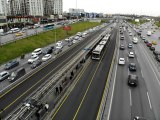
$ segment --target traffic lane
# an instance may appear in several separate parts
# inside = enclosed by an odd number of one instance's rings
[[[98,70],[95,69],[95,74],[92,79],[92,82],[87,92],[83,102],[82,103],[79,108],[81,108],[77,111],[77,115],[75,115],[75,119],[78,120],[92,120],[96,119],[99,108],[101,101],[103,93],[107,78],[110,68],[110,67],[112,60],[115,48],[116,41],[117,31],[114,31],[113,35],[111,37],[113,36],[113,39],[110,40],[110,43],[108,45],[104,54],[104,56],[100,62],[100,64]],[[96,62],[98,62],[97,60]],[[86,75],[87,77],[87,74]]]
[[[132,100],[133,104],[132,109],[132,117],[137,116],[142,116],[147,118],[150,119],[154,120],[155,119],[152,109],[150,102],[150,97],[148,95],[148,91],[143,77],[143,73],[142,73],[140,65],[138,60],[139,56],[137,56],[137,51],[135,50],[138,50],[139,51],[137,47],[137,44],[134,44],[134,50],[136,54],[135,54],[136,56],[134,60],[134,64],[135,62],[136,64],[137,69],[136,72],[129,72],[132,74],[136,74],[138,77],[139,78],[138,83],[138,87],[135,89],[131,89],[131,94],[133,99]],[[129,41],[132,39],[129,39],[131,38],[127,39]],[[129,60],[131,60],[130,58]]]
[[[129,90],[127,85],[128,71],[128,65],[127,65],[128,63],[126,59],[126,64],[123,66],[119,65],[117,67],[117,71],[115,83],[115,87],[112,105],[111,110],[110,120],[115,120],[119,119],[122,120],[126,120],[130,119],[131,115],[130,107],[130,103]],[[119,51],[119,58],[121,57],[125,57],[123,58],[127,59],[126,53],[127,49],[124,51]],[[118,64],[118,62],[116,63]]]
[[[160,104],[160,95],[159,93],[160,89],[160,85],[159,80],[160,80],[156,74],[155,71],[156,71],[149,61],[144,52],[145,50],[142,45],[138,46],[137,46],[141,51],[136,54],[139,56],[139,62],[141,66],[143,76],[147,87],[148,91],[151,101],[152,108],[154,112],[155,116],[157,120],[160,119],[160,106],[159,108]]]
[[[74,80],[78,80],[78,83],[77,83],[72,91],[64,102],[64,103],[60,105],[60,106],[56,111],[52,117],[52,119],[57,120],[69,120],[73,119],[73,118],[84,95],[86,91],[92,77],[98,64],[98,62],[91,61],[89,64],[89,65],[85,71],[76,79]]]
[[[44,82],[44,80],[48,79],[52,74],[53,72],[54,74],[57,70],[58,69],[65,65],[65,59],[66,61],[69,60],[66,58],[71,57],[69,58],[70,60],[76,53],[77,55],[76,51],[78,52],[82,49],[81,47],[86,45],[100,34],[104,29],[101,30],[95,33],[93,33],[83,41],[82,40],[81,44],[77,45],[72,49],[71,49],[64,54],[63,54],[59,57],[44,68],[39,71],[35,74],[30,77],[26,78],[28,80],[26,80],[16,87],[11,91],[10,91],[6,94],[3,97],[1,94],[0,103],[0,108],[6,110],[2,113],[5,114],[5,115],[14,109],[23,99],[29,95],[29,92],[26,91],[33,91]],[[46,75],[52,70],[52,71],[47,77]],[[21,97],[18,99],[16,98]],[[14,101],[14,105],[13,102],[13,101]],[[57,66],[58,65],[60,66]],[[32,89],[29,89],[30,88]]]

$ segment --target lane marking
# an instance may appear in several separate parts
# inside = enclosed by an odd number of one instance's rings
[[[144,77],[142,70],[141,68],[141,72],[143,79]]]
[[[90,60],[89,62],[85,67],[76,78],[75,80],[76,80],[75,84],[72,88],[72,90],[70,90],[66,97],[65,97],[60,105],[51,118],[52,120],[54,118],[59,111],[63,105],[64,103],[67,99],[71,93],[74,88],[77,84],[84,73],[86,69],[87,69],[91,62]]]
[[[130,105],[132,108],[132,98],[131,93],[131,89],[129,89],[129,93],[130,101]]]
[[[111,41],[109,41],[109,44],[108,42],[107,47],[104,53],[103,53],[102,57],[99,62],[93,75],[90,82],[84,95],[77,110],[73,118],[73,120],[76,120],[76,118],[83,103],[88,92],[91,85],[98,70],[100,65],[101,64],[106,52],[109,50],[107,49],[108,47],[111,43]],[[110,39],[111,39],[111,38],[110,37]],[[113,39],[113,38],[112,37],[112,39]]]
[[[130,75],[130,72],[128,68],[128,75]]]
[[[147,91],[147,95],[149,103],[150,109],[152,109],[151,101],[150,100],[149,93]]]
[[[116,77],[117,73],[117,69],[118,65],[116,63],[115,73],[114,74],[113,85],[113,89],[111,95],[111,101],[109,105],[109,110],[107,118],[107,120],[111,119],[110,118],[111,109],[113,100],[113,96],[115,88],[115,83],[116,79],[117,75]],[[118,51],[117,60],[118,62],[119,54],[119,48]]]
[[[159,81],[157,76],[150,62],[148,57],[147,57],[146,53],[143,52],[143,53],[147,59],[148,62],[156,78],[156,80],[157,80],[159,85],[160,85],[160,81]],[[144,51],[146,52],[145,49]],[[141,46],[141,45],[140,44],[140,46]]]

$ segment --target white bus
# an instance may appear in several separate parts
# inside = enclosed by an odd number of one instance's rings
[[[102,54],[103,48],[104,50],[104,45],[97,45],[96,47],[92,52],[92,59],[95,60],[100,60]]]
[[[104,41],[108,41],[108,40],[110,36],[110,34],[108,34],[101,40]]]

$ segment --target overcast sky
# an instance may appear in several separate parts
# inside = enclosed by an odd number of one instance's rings
[[[143,15],[141,14],[156,16],[160,16],[160,0],[77,0],[77,8],[83,9],[87,12],[94,12],[101,13],[99,12],[106,13],[111,13],[109,14],[118,13],[130,14],[134,14]],[[63,0],[63,10],[66,11],[70,11],[67,9],[72,8],[76,8],[76,0]]]

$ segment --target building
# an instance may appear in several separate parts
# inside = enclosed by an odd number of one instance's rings
[[[54,0],[53,5],[54,3],[53,7],[54,5],[53,10],[54,14],[58,15],[62,15],[63,13],[63,0]]]
[[[7,16],[7,0],[0,0],[0,16]]]
[[[85,13],[84,9],[79,9],[69,8],[69,13],[74,14],[76,14],[79,13],[77,14],[81,13]]]

